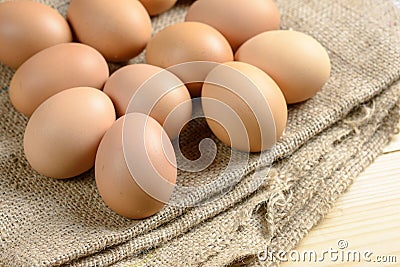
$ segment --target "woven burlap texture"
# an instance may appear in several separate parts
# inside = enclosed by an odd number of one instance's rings
[[[175,266],[201,264],[215,266],[245,261],[249,264],[262,264],[253,256],[268,245],[274,249],[290,250],[329,209],[337,198],[346,190],[353,180],[378,154],[393,132],[398,121],[398,111],[400,67],[399,23],[394,6],[390,1],[359,0],[278,0],[278,5],[282,15],[282,28],[302,31],[315,37],[328,50],[332,63],[332,76],[322,91],[309,101],[290,107],[288,127],[274,150],[260,158],[252,154],[249,167],[232,172],[218,187],[195,193],[196,200],[209,197],[232,185],[233,181],[241,179],[230,191],[214,201],[194,208],[167,206],[153,217],[139,221],[126,220],[109,210],[98,195],[92,172],[64,181],[49,179],[34,172],[24,158],[22,144],[23,133],[27,119],[13,109],[8,98],[7,87],[13,74],[11,69],[0,64],[0,193],[0,265],[13,266],[44,266],[71,264],[79,266],[134,265]],[[198,139],[209,137],[216,141],[219,149],[216,163],[200,174],[180,173],[178,179],[180,184],[199,185],[216,177],[229,159],[229,149],[214,138],[202,120],[186,132],[183,140]],[[152,18],[155,33],[167,25],[183,20],[185,12],[191,1],[180,1],[175,8],[158,17]],[[275,160],[272,170],[266,173],[261,187],[255,189],[251,174],[257,167],[265,165],[271,159]],[[68,1],[49,0],[41,2],[49,4],[65,15]],[[196,147],[184,147],[190,153],[195,153]],[[143,54],[132,61],[143,62]]]

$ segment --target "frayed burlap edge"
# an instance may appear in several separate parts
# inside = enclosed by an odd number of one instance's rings
[[[289,250],[328,212],[339,195],[343,193],[362,170],[373,161],[396,128],[399,117],[398,101],[400,92],[400,84],[398,83],[385,91],[374,99],[355,110],[344,119],[311,140],[288,158],[283,160],[276,165],[262,188],[236,206],[199,226],[191,230],[183,225],[185,221],[193,221],[197,214],[203,214],[198,210],[194,214],[187,213],[188,218],[182,218],[169,224],[117,247],[105,251],[94,256],[73,263],[78,266],[103,265],[113,264],[118,258],[136,255],[127,260],[119,263],[118,266],[132,265],[137,266],[173,266],[181,261],[189,265],[203,264],[210,266],[225,265],[256,254],[268,245],[277,251],[280,249]],[[203,212],[211,211],[215,216],[219,207],[228,204],[222,201],[203,208]],[[147,246],[138,247],[139,239],[155,241]],[[309,164],[298,166],[297,162],[305,157],[309,158]],[[234,189],[228,199],[232,200],[238,187]],[[212,235],[219,231],[219,235],[214,240]],[[153,251],[152,245],[161,244]],[[198,224],[205,221],[199,216]],[[179,236],[170,241],[172,236]]]
[[[342,17],[324,16],[328,1],[279,1],[283,14],[283,24],[308,33],[320,40],[329,48],[337,74],[331,80],[326,89],[313,99],[291,110],[291,124],[288,131],[291,135],[284,137],[285,143],[281,143],[280,157],[288,157],[310,138],[328,127],[346,114],[349,110],[377,94],[400,75],[396,60],[396,44],[384,29],[386,25],[381,15],[369,16],[369,12],[354,8],[355,1],[345,0],[338,5],[345,6],[344,13],[337,13]],[[15,255],[3,254],[1,261],[18,265],[55,265],[70,262],[79,257],[84,257],[82,263],[95,262],[99,251],[116,251],[109,254],[109,259],[97,261],[101,266],[120,260],[129,255],[133,255],[132,251],[137,250],[137,245],[150,247],[157,246],[209,219],[224,210],[231,207],[244,197],[248,197],[253,192],[246,189],[245,184],[233,194],[233,199],[222,203],[210,210],[188,211],[187,216],[181,214],[185,211],[171,208],[163,211],[138,226],[134,225],[127,229],[125,224],[121,223],[121,229],[111,228],[114,232],[106,228],[110,219],[106,218],[101,222],[105,229],[98,227],[95,235],[96,239],[82,239],[78,232],[71,232],[69,242],[74,241],[70,246],[66,245],[64,237],[53,238],[48,235],[46,240],[60,242],[54,244],[46,243],[45,250],[41,242],[47,232],[29,236],[32,241],[27,244],[16,244],[17,248]],[[2,140],[2,145],[10,146],[20,136],[25,120],[6,107],[6,120],[12,120],[17,129],[7,126],[4,131],[9,139]],[[10,228],[9,214],[5,213],[0,222],[1,226],[8,242],[19,236],[11,236],[26,220],[30,222],[32,227],[44,227],[44,224],[37,224],[26,215],[31,213],[24,210],[18,220],[10,223],[16,223],[16,227]],[[14,168],[22,173],[12,172],[19,177],[4,177],[4,179],[15,179],[15,183],[28,179],[46,179],[30,172],[28,167]],[[151,235],[154,228],[171,225],[168,221],[176,222],[181,219],[194,219],[177,223],[172,232],[165,232],[163,236]],[[354,44],[362,45],[364,40],[371,41],[371,47],[367,45],[353,48],[345,43],[349,37],[354,38],[362,38],[362,43],[355,40]],[[27,165],[22,159],[21,151],[13,147],[10,155],[16,160],[15,165]],[[45,226],[52,229],[62,229],[56,220],[49,222],[45,222]],[[308,160],[300,163],[303,169],[319,162],[318,160]],[[368,4],[376,8],[376,1],[363,1],[363,8],[368,10]],[[2,69],[3,78],[9,80],[11,72],[7,69]],[[84,194],[96,194],[91,188],[85,183]],[[80,192],[76,187],[67,192],[67,197]],[[170,17],[167,21],[171,23],[175,21],[174,13],[171,9]],[[133,238],[144,243],[136,243],[135,247],[129,247]],[[66,5],[56,3],[61,1],[44,1],[51,3],[56,7]],[[18,202],[5,208],[14,209],[20,207]],[[343,95],[340,86],[344,86],[350,93]],[[35,198],[33,194],[30,209],[35,208]],[[338,28],[342,20],[346,21],[343,28]],[[11,198],[6,201],[18,201],[18,198]],[[103,213],[109,215],[103,209],[95,209]],[[95,259],[90,260],[90,254],[96,255]],[[139,238],[141,234],[152,239]],[[327,18],[333,18],[333,21],[323,21]],[[391,43],[394,50],[387,49]],[[344,83],[352,82],[350,88]],[[52,253],[56,248],[60,248],[57,253]],[[350,31],[349,36],[341,35]],[[67,212],[62,216],[71,217]],[[355,130],[356,125],[349,123]],[[340,9],[336,6],[332,12]],[[290,157],[295,164],[295,157]],[[357,78],[351,82],[353,75]],[[120,244],[121,250],[116,249]]]

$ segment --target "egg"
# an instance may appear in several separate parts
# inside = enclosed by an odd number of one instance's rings
[[[74,87],[86,86],[101,89],[109,76],[109,71],[107,63],[100,53],[94,49],[86,45],[77,43],[63,43],[45,49],[36,54],[21,65],[15,73],[10,83],[9,94],[11,102],[16,109],[27,116],[30,116],[38,106],[51,96],[61,91]]]
[[[177,0],[140,0],[140,1],[146,9],[151,16],[157,15],[166,11],[173,7]]]
[[[235,149],[247,152],[259,152],[271,148],[280,137],[285,129],[287,120],[287,106],[283,95],[276,83],[263,71],[249,64],[241,62],[227,62],[216,67],[209,73],[204,83],[202,91],[202,106],[205,118],[210,128],[217,138]]]
[[[279,11],[273,0],[215,0],[197,0],[192,4],[187,13],[185,20],[188,21],[196,21],[208,24],[222,33],[229,42],[235,52],[239,46],[247,40],[258,34],[266,31],[279,29],[280,23],[280,16]]]
[[[172,144],[163,128],[153,119],[145,114],[137,113],[130,113],[119,118],[106,133],[101,142],[97,152],[95,167],[95,180],[100,195],[109,208],[121,215],[133,219],[140,219],[148,217],[159,211],[169,199],[175,187],[177,172],[175,156]]]
[[[95,48],[102,53],[108,61],[119,62],[127,61],[140,53],[145,47],[151,36],[152,28],[150,18],[146,10],[140,2],[136,0],[120,0],[117,2],[105,0],[71,0],[67,13],[67,18],[78,40]]]
[[[172,73],[159,67],[147,64],[133,64],[121,68],[112,74],[105,84],[104,91],[111,99],[115,105],[118,116],[124,115],[127,111],[132,112],[139,112],[149,115],[155,119],[162,125],[171,139],[176,138],[186,123],[190,120],[192,112],[192,104],[190,95],[184,84]]]
[[[153,36],[146,48],[146,63],[165,68],[171,67],[178,64],[199,61],[215,62],[220,63],[233,60],[233,52],[228,42],[223,35],[209,25],[197,22],[181,22],[165,28]],[[169,70],[175,74],[185,83],[193,81],[189,80],[184,67],[182,68],[170,68]],[[187,85],[192,96],[200,96],[201,83],[193,86]],[[208,73],[201,70],[196,72],[196,68],[190,68],[194,71],[189,75],[198,74],[197,81],[204,81],[205,77]]]
[[[260,68],[273,78],[280,88],[289,104],[301,102],[314,96],[329,79],[331,67],[329,55],[325,49],[319,42],[309,35],[297,31],[285,30],[276,30],[262,33],[252,38],[243,44],[235,54],[235,59],[239,61],[246,62]]]
[[[72,41],[72,34],[67,22],[58,12],[50,7],[40,3],[32,1],[7,1],[0,4],[0,61],[12,68],[16,69],[25,61],[36,53],[48,47],[58,44]]]
[[[61,92],[51,97],[41,104],[35,111],[30,118],[26,127],[23,141],[25,156],[32,168],[42,175],[55,178],[69,178],[80,174],[88,170],[93,167],[98,146],[104,134],[111,126],[115,120],[115,111],[112,102],[105,93],[97,89],[88,87],[76,87]]]

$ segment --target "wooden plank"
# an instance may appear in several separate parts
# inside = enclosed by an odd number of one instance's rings
[[[312,251],[319,255],[318,259],[322,260],[322,253],[329,250],[338,252],[338,258],[335,262],[335,255],[332,260],[327,253],[322,262],[315,263],[313,259],[297,262],[291,261],[289,256],[287,257],[289,261],[282,264],[283,267],[300,266],[400,266],[400,146],[400,135],[397,135],[385,150],[385,154],[382,155],[358,177],[347,193],[342,196],[329,214],[302,240],[293,253],[294,256],[303,254],[307,251]],[[361,255],[359,263],[352,253]],[[347,244],[346,248],[342,249],[338,246]],[[369,252],[373,253],[364,257],[362,255]],[[390,262],[377,262],[385,260]],[[350,256],[349,261],[346,256]]]

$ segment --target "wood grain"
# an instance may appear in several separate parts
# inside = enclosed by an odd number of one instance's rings
[[[338,201],[336,205],[331,211],[301,242],[292,254],[294,258],[302,254],[306,251],[314,251],[321,262],[314,263],[314,259],[309,260],[308,255],[306,260],[292,261],[290,255],[287,256],[289,262],[281,263],[282,267],[301,266],[379,266],[400,266],[400,135],[396,135],[380,157],[359,176],[349,190]],[[332,257],[326,253],[322,261],[323,251],[338,251],[336,260],[335,252]],[[345,249],[340,249],[338,242],[342,245],[347,245]],[[361,255],[359,262],[357,255]]]

